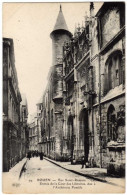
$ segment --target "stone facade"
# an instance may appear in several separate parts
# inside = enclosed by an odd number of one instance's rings
[[[20,118],[21,134],[21,155],[23,159],[26,155],[28,151],[29,147],[29,138],[28,133],[29,135],[28,128],[27,120],[28,118],[28,109],[27,100],[25,94],[21,94],[22,102],[21,100],[20,107]]]
[[[42,150],[42,96],[37,104],[36,103],[37,109],[37,117],[38,131],[38,151],[41,152]]]
[[[63,24],[64,30],[60,25],[60,28],[54,30],[51,34],[53,42],[53,65],[51,68],[48,79],[48,84],[44,94],[42,104],[43,104],[42,113],[43,122],[42,129],[42,144],[48,148],[44,150],[46,155],[57,160],[71,160],[72,163],[81,161],[82,156],[85,156],[85,158],[89,167],[107,167],[109,174],[114,170],[118,175],[122,169],[124,171],[125,161],[125,11],[125,5],[121,2],[105,2],[95,16],[93,3],[90,4],[90,17],[86,16],[85,19],[85,26],[80,27],[80,24],[76,29],[73,37]],[[58,16],[59,18],[62,11],[61,8]]]
[[[35,113],[31,115],[30,120],[28,125],[29,137],[29,150],[31,151],[35,151],[36,150],[37,152],[38,148],[38,145],[39,141],[38,137],[39,133],[38,129],[39,131],[38,126],[38,120],[37,113]]]
[[[47,87],[43,96],[42,107],[42,119],[43,117],[42,124],[42,148],[45,154],[50,157],[54,159],[59,160],[61,159],[62,151],[62,144],[63,122],[63,48],[64,42],[69,40],[71,36],[71,34],[68,30],[63,14],[61,8],[60,9],[55,26],[53,30],[50,35],[52,40],[52,66],[49,73],[48,78],[48,83]]]
[[[18,81],[17,74],[15,66],[14,47],[13,41],[12,39],[4,38],[3,41],[3,171],[9,171],[9,169],[15,165],[22,158],[21,151],[21,134],[20,115],[20,108],[21,96],[18,85]]]

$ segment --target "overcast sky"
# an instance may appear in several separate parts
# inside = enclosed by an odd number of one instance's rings
[[[15,65],[17,70],[19,84],[19,88],[21,92],[26,94],[27,99],[28,103],[28,109],[30,114],[36,111],[36,104],[40,98],[44,91],[46,86],[47,81],[47,77],[49,69],[52,64],[52,42],[50,36],[50,34],[54,27],[56,20],[57,16],[59,12],[60,3],[3,3],[3,37],[13,38],[14,42],[15,61]],[[80,23],[81,25],[84,20],[86,10],[89,16],[89,3],[61,3],[64,16],[69,29],[73,34],[75,27],[75,23]],[[95,14],[97,11],[101,7],[102,3],[98,2],[99,3],[95,3]]]

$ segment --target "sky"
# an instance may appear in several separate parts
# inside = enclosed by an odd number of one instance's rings
[[[50,68],[52,64],[52,41],[50,37],[50,33],[51,33],[54,27],[58,13],[59,13],[60,4],[62,5],[62,10],[69,30],[74,34],[75,25],[84,23],[84,16],[86,15],[86,11],[89,16],[89,2],[78,3],[26,3],[3,3],[3,14],[2,31],[3,37],[12,38],[14,42],[15,64],[17,72],[20,92],[26,94],[28,104],[28,108],[29,114],[36,112],[36,104],[39,100],[43,93],[46,87],[47,80],[47,76]],[[103,3],[100,2],[94,3],[95,9],[95,14]]]

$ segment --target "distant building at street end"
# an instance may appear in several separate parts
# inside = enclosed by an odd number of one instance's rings
[[[35,113],[31,115],[30,120],[28,124],[29,138],[29,150],[32,151],[38,150],[38,126],[37,113]]]

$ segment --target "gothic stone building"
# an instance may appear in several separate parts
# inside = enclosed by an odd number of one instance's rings
[[[18,85],[18,81],[17,74],[15,66],[14,47],[13,41],[12,39],[4,38],[3,41],[3,171],[9,171],[9,169],[15,165],[21,158],[21,138],[20,117],[20,107],[21,97]]]
[[[48,121],[47,125],[48,131],[49,156],[57,160],[59,159],[68,160],[71,158],[72,163],[81,161],[81,157],[84,155],[89,167],[107,167],[109,173],[114,172],[123,174],[125,163],[125,81],[125,5],[121,2],[105,2],[95,16],[93,3],[90,4],[90,17],[86,16],[85,23],[82,27],[78,26],[75,31],[74,36],[68,31],[62,12],[61,7],[56,24],[51,36],[53,43],[53,64],[49,76],[49,83],[47,89],[48,104],[43,106],[43,110],[47,109]],[[52,139],[53,135],[53,139],[54,147],[51,147]]]
[[[56,159],[57,160],[61,159],[62,151],[62,144],[63,135],[62,137],[63,129],[63,61],[62,63],[63,55],[63,46],[65,41],[69,41],[71,36],[71,34],[69,31],[64,18],[61,7],[53,30],[50,35],[50,36],[52,40],[52,66],[49,73],[48,78],[48,83],[47,87],[43,96],[43,114],[42,131],[43,143],[42,143],[44,150],[45,154],[52,158]]]

